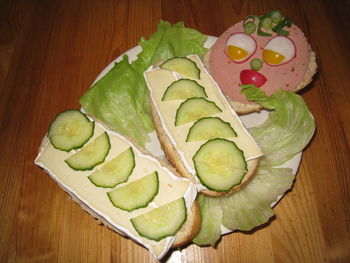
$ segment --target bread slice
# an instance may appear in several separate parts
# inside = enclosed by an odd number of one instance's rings
[[[317,71],[317,67],[316,56],[315,52],[311,50],[310,53],[309,61],[307,70],[305,74],[304,80],[297,85],[292,91],[293,92],[297,92],[304,88],[309,84],[311,83],[313,77]],[[262,108],[260,105],[256,104],[246,104],[231,100],[227,95],[227,98],[230,103],[234,109],[237,113],[237,114],[242,115],[247,114],[253,112],[257,112],[261,110]],[[210,72],[210,62],[209,64],[210,59],[211,49],[209,49],[206,53],[203,59],[203,62],[208,71]]]
[[[190,172],[179,152],[179,151],[175,146],[167,130],[165,122],[163,117],[162,117],[154,98],[151,97],[153,92],[150,82],[154,81],[159,83],[160,81],[157,79],[152,80],[152,77],[148,77],[149,72],[145,72],[145,78],[147,83],[150,90],[150,102],[152,110],[152,116],[157,134],[159,140],[163,150],[167,158],[170,162],[176,169],[180,175],[187,178],[191,180],[198,185],[200,185],[198,178],[194,174]],[[210,196],[220,196],[226,194],[230,194],[235,191],[242,187],[251,177],[254,173],[257,167],[259,162],[259,158],[250,158],[247,162],[248,170],[240,184],[233,187],[229,190],[225,192],[214,191],[210,190],[205,187],[201,187],[199,186],[200,192]],[[224,97],[217,87],[218,93],[214,92],[211,94],[216,94],[217,98],[225,105],[233,112],[229,104]],[[248,140],[251,140],[258,149],[253,139],[250,135]],[[156,66],[147,70],[150,71],[157,70]],[[214,83],[208,72],[202,73],[209,75],[208,79],[210,79]],[[199,58],[194,59],[198,64]],[[248,134],[248,132],[246,131],[243,133]],[[159,97],[159,93],[155,96]],[[187,129],[183,131],[187,133]],[[204,67],[202,66],[203,70],[205,71]],[[263,155],[261,153],[259,156]],[[210,96],[208,99],[210,100]],[[242,127],[244,126],[240,124]],[[155,88],[158,89],[159,87]],[[163,89],[164,87],[160,88]],[[203,144],[204,142],[200,143]]]

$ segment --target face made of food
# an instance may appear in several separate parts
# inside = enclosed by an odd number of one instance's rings
[[[289,29],[289,33],[287,37],[278,35],[272,32],[272,36],[260,36],[256,32],[250,35],[244,33],[243,22],[240,22],[234,25],[221,35],[211,49],[210,60],[210,70],[214,79],[217,81],[224,94],[234,101],[246,104],[253,104],[252,102],[248,102],[244,95],[240,93],[240,84],[254,84],[264,91],[267,95],[271,95],[276,89],[294,90],[298,84],[304,80],[309,65],[310,53],[310,47],[303,33],[298,27],[293,24]],[[251,65],[252,60],[255,66],[261,66],[259,62],[262,62],[262,67],[258,70],[252,70]]]

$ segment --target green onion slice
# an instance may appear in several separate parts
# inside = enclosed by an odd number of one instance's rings
[[[292,23],[291,19],[289,18],[285,18],[281,21],[278,24],[272,28],[272,31],[276,32],[279,35],[284,35],[284,36],[288,35],[289,32],[283,29],[283,28],[287,26],[289,28],[291,27]]]
[[[270,15],[268,12],[267,14],[266,14],[259,16],[259,20],[262,21],[266,18],[271,16]]]
[[[272,34],[264,31],[261,29],[267,30],[271,30],[279,35],[286,36],[290,33],[283,28],[286,27],[291,28],[292,22],[290,18],[284,18],[280,10],[275,10],[271,12],[258,17],[259,16],[251,15],[247,16],[243,22],[244,32],[249,35],[254,33],[257,29],[257,35],[268,37],[273,35]]]
[[[250,61],[250,65],[251,69],[255,71],[259,71],[262,68],[263,64],[262,60],[258,58],[256,58]]]
[[[281,29],[276,33],[279,35],[284,36],[288,36],[289,35],[289,31],[288,31]]]
[[[263,19],[262,22],[262,27],[267,30],[271,30],[272,28],[272,19],[269,17],[267,17]]]
[[[251,35],[249,34],[253,34],[256,30],[256,22],[260,21],[259,20],[259,18],[255,16],[251,15],[248,15],[243,22],[243,26],[244,30],[245,33]]]
[[[279,10],[275,10],[271,12],[270,15],[272,22],[277,24],[278,23],[281,21],[282,15],[280,11]]]
[[[258,29],[257,34],[261,36],[272,36],[272,34],[265,32],[261,30],[262,28],[262,24],[263,26],[262,21],[260,21],[258,27]]]
[[[254,33],[256,30],[256,25],[253,23],[255,22],[249,21],[244,25],[244,32],[249,35]]]

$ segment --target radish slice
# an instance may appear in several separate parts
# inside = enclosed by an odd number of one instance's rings
[[[242,63],[246,61],[248,59],[255,53],[257,45],[255,39],[252,37],[244,33],[235,33],[229,37],[226,43],[226,53],[229,58],[236,63]]]
[[[273,66],[281,65],[287,63],[293,59],[296,55],[296,47],[294,43],[290,38],[283,36],[277,36],[273,38],[265,45],[262,55],[263,58],[266,63]]]
[[[252,84],[256,86],[256,87],[260,87],[265,84],[266,80],[267,80],[265,76],[262,74],[256,71],[246,69],[248,70],[242,70],[240,74],[240,78],[241,82],[243,85]]]

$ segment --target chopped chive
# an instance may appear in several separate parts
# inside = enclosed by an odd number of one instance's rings
[[[279,35],[286,36],[289,34],[289,31],[285,30],[284,27],[291,27],[292,23],[291,18],[284,18],[280,10],[275,10],[271,12],[258,17],[259,16],[251,15],[247,16],[243,22],[244,32],[249,35],[253,33],[257,30],[258,35],[267,37],[272,36],[272,34],[264,31],[261,29],[267,30],[271,30]]]
[[[284,36],[288,36],[289,35],[289,31],[288,31],[281,29],[276,33],[279,35]]]
[[[262,21],[266,18],[271,16],[270,15],[268,12],[267,14],[266,14],[259,16],[259,20]]]
[[[272,31],[276,32],[279,35],[285,35],[289,33],[289,32],[284,30],[283,28],[286,26],[289,28],[291,27],[292,23],[292,22],[290,18],[284,18],[284,19],[277,24],[277,25],[272,28]]]

